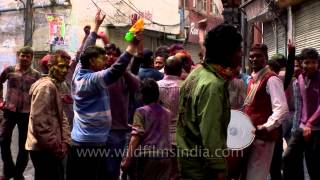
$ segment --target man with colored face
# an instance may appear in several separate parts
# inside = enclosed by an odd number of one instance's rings
[[[31,66],[33,55],[33,50],[28,46],[22,48],[17,52],[17,56],[18,64],[13,66],[9,66],[3,70],[0,76],[0,107],[4,113],[4,121],[2,126],[1,135],[1,155],[3,162],[3,171],[4,175],[3,179],[9,179],[13,177],[15,179],[23,179],[23,173],[27,165],[28,161],[28,154],[24,147],[25,142],[27,137],[27,132],[31,98],[29,94],[29,90],[32,84],[38,80],[41,76],[39,72],[32,68]],[[19,134],[19,150],[16,162],[16,164],[13,162],[10,148],[11,144],[12,133],[14,128],[17,123]],[[5,101],[3,101],[3,83],[7,80],[7,91]]]
[[[303,166],[303,154],[305,155],[306,163],[310,179],[320,179],[320,171],[319,173],[320,165],[320,146],[319,142],[320,138],[320,73],[318,69],[319,65],[319,55],[316,49],[312,48],[306,48],[301,51],[302,61],[302,73],[297,80],[298,93],[297,94],[301,101],[300,107],[298,107],[301,112],[297,118],[299,126],[293,133],[284,156],[284,179],[304,179]]]
[[[247,163],[243,164],[243,169],[245,173],[242,174],[246,180],[260,180],[267,179],[269,172],[276,140],[281,136],[279,127],[288,112],[288,108],[285,95],[282,81],[277,76],[274,72],[271,71],[267,65],[268,57],[268,49],[266,45],[262,44],[254,44],[250,50],[249,55],[249,63],[253,71],[248,86],[248,93],[244,103],[244,112],[250,117],[253,124],[256,128],[255,132],[256,136],[254,141],[246,154],[245,153],[244,159],[246,159]]]
[[[28,134],[25,146],[26,150],[28,150],[35,169],[35,179],[40,179],[53,180],[62,179],[63,175],[62,160],[67,153],[70,143],[70,130],[69,123],[63,111],[63,106],[60,92],[59,91],[60,87],[64,81],[67,74],[70,59],[60,53],[56,53],[48,60],[49,75],[42,78],[33,84],[30,90],[30,93],[32,97],[29,123],[28,128]]]

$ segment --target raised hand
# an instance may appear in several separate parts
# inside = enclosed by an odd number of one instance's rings
[[[291,51],[295,50],[295,45],[289,38],[288,47],[288,52],[292,52]]]
[[[95,25],[94,32],[96,32],[97,33],[100,26],[104,20],[106,15],[104,14],[105,15],[101,15],[101,9],[99,9],[96,14],[95,19]]]

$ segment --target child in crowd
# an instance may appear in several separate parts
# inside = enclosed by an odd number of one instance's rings
[[[161,179],[167,179],[169,178],[171,162],[170,158],[168,154],[170,151],[171,146],[170,139],[170,128],[169,128],[171,117],[170,111],[159,104],[159,88],[157,84],[153,79],[148,78],[142,81],[140,89],[144,105],[143,107],[137,109],[135,113],[132,127],[131,138],[128,149],[127,156],[123,161],[121,165],[123,171],[127,171],[134,161],[136,166],[136,178],[140,180]]]

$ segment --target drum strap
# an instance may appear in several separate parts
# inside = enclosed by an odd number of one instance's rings
[[[259,86],[260,86],[261,81],[266,74],[271,71],[268,67],[265,67],[258,76],[256,80],[252,79],[251,80],[250,86],[251,86],[247,96],[244,103],[244,106],[251,104],[253,101]]]

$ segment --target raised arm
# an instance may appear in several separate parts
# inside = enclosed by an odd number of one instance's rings
[[[291,82],[294,72],[294,68],[295,52],[295,47],[291,42],[291,40],[288,45],[288,57],[285,74],[284,86],[284,90],[286,90]]]
[[[143,37],[141,32],[135,35],[135,40],[129,44],[125,51],[113,65],[109,68],[105,70],[104,69],[103,75],[104,73],[103,78],[106,85],[107,85],[111,84],[121,77],[125,72],[128,65],[134,54],[135,55],[136,53],[138,48],[143,42]]]

